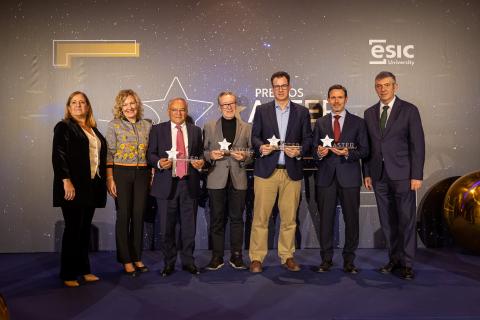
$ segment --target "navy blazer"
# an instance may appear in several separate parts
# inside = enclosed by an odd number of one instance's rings
[[[279,151],[274,151],[266,156],[261,156],[260,150],[260,146],[269,143],[267,139],[271,138],[274,134],[278,138],[280,138],[279,130],[275,110],[275,101],[261,105],[256,108],[252,129],[252,144],[256,157],[254,168],[254,175],[263,178],[268,178],[274,171],[278,162],[279,156]],[[308,109],[296,103],[290,102],[290,111],[285,140],[288,143],[298,143],[302,146],[300,156],[302,157],[309,153],[311,147],[312,137],[312,132],[310,122],[310,117]],[[303,168],[302,159],[292,158],[285,155],[285,162],[287,173],[292,180],[301,180],[303,177]]]
[[[324,158],[319,159],[317,152],[318,146],[322,144],[321,140],[327,135],[333,138],[332,117],[332,113],[317,119],[313,133],[313,155],[316,160],[318,170],[316,174],[316,185],[322,187],[326,187],[331,184],[335,175],[340,186],[345,188],[352,187],[360,187],[362,183],[360,160],[368,156],[369,150],[367,131],[364,120],[357,116],[352,114],[347,111],[345,117],[340,138],[339,143],[353,143],[356,149],[350,149],[348,157],[339,156],[330,151]]]
[[[153,126],[150,132],[148,149],[147,154],[147,158],[149,165],[155,168],[155,172],[150,194],[155,197],[162,199],[170,199],[172,188],[172,168],[164,170],[158,168],[158,161],[162,158],[169,158],[166,152],[172,149],[171,127],[171,122],[167,121]],[[202,133],[200,128],[192,124],[187,123],[188,147],[188,155],[202,158],[203,154],[203,148]],[[188,185],[191,198],[195,199],[199,197],[200,193],[200,174],[198,170],[194,168],[189,164],[188,167]]]
[[[419,112],[417,107],[410,103],[402,100],[397,97],[393,106],[391,113],[388,118],[384,134],[382,136],[380,130],[380,104],[379,102],[366,110],[364,116],[367,126],[371,151],[369,156],[366,160],[364,166],[364,176],[370,177],[375,181],[381,178],[382,166],[382,160],[383,160],[386,172],[391,180],[395,180],[412,179],[423,180],[423,172],[425,157],[425,142],[422,124]]]

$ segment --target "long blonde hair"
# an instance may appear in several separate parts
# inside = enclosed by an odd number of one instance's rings
[[[85,99],[88,109],[86,117],[85,124],[89,127],[96,127],[96,122],[93,115],[93,111],[89,100],[87,96],[84,92],[78,91],[74,91],[76,92],[71,93],[68,98],[66,104],[64,115],[64,119],[62,120],[72,120],[76,122],[76,121],[72,116],[69,110],[69,106],[73,97],[76,95],[81,94]]]
[[[132,96],[134,99],[137,105],[137,112],[136,119],[137,121],[142,119],[143,117],[143,110],[144,112],[143,105],[141,101],[141,100],[136,92],[130,89],[123,89],[125,90],[120,90],[115,99],[115,104],[113,108],[113,114],[115,119],[122,119],[126,120],[122,110],[122,107],[125,100],[128,96]]]

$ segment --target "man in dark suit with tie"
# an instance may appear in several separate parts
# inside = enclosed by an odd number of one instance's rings
[[[322,262],[317,271],[322,272],[328,272],[332,266],[333,250],[333,237],[336,209],[338,199],[341,205],[345,226],[345,244],[343,249],[344,271],[353,274],[359,273],[354,264],[355,254],[359,240],[359,221],[360,189],[362,182],[360,160],[366,157],[369,153],[367,130],[363,119],[346,111],[345,106],[348,100],[346,88],[338,84],[330,87],[328,91],[328,101],[331,106],[331,113],[317,120],[314,128],[313,137],[314,156],[317,160],[318,170],[316,174],[317,198],[317,203],[320,216],[320,241]],[[335,143],[331,146],[331,136]]]
[[[390,72],[379,72],[375,79],[375,89],[380,101],[365,111],[364,116],[367,126],[371,151],[364,164],[364,179],[365,187],[369,190],[373,189],[375,194],[381,226],[384,233],[389,255],[389,262],[378,270],[383,273],[389,273],[399,268],[399,276],[404,279],[410,280],[414,278],[414,273],[412,267],[416,249],[416,192],[422,185],[425,154],[425,142],[422,124],[418,108],[412,104],[398,98],[395,94],[398,88],[395,75]]]
[[[255,112],[252,129],[252,145],[257,156],[254,169],[254,211],[250,241],[249,255],[251,260],[250,271],[254,273],[262,272],[262,264],[268,250],[268,222],[278,194],[278,205],[281,222],[280,227],[278,245],[278,254],[284,267],[290,271],[299,271],[300,267],[295,261],[293,256],[295,248],[296,215],[299,202],[303,175],[302,157],[310,151],[312,138],[309,111],[304,107],[289,100],[290,82],[290,76],[285,72],[281,71],[273,74],[271,78],[271,83],[275,100],[257,107]]]
[[[200,193],[200,175],[199,171],[203,166],[204,162],[201,158],[203,154],[202,132],[200,128],[185,121],[188,114],[188,104],[183,98],[175,98],[169,101],[168,110],[170,120],[153,126],[150,133],[147,156],[149,164],[155,168],[155,172],[151,189],[151,195],[157,199],[157,214],[160,221],[160,239],[165,261],[165,266],[161,276],[168,276],[174,272],[177,253],[176,235],[175,233],[177,221],[180,225],[181,245],[180,256],[184,270],[197,275],[199,272],[194,262],[193,252],[195,243],[196,219],[198,205],[197,200]],[[191,159],[198,156],[196,160]]]

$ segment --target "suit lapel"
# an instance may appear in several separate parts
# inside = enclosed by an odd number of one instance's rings
[[[327,123],[326,124],[326,135],[327,133],[329,137],[332,138],[334,137],[332,122],[332,113],[330,113],[325,116],[326,118]],[[324,138],[323,136],[322,138]]]
[[[193,132],[192,125],[188,124],[186,124],[187,135],[188,139],[188,156],[190,156],[192,152],[193,140]]]
[[[236,119],[236,131],[235,135],[234,140],[232,143],[232,147],[236,144],[240,136],[241,131],[242,129],[242,123],[237,117]]]
[[[380,129],[380,102],[379,102],[373,107],[374,113],[374,120],[376,124],[375,127],[375,131],[379,138],[380,137],[382,136]]]
[[[386,136],[389,132],[391,128],[395,123],[396,120],[401,112],[401,103],[399,98],[397,97],[394,104],[390,114],[387,120],[386,128],[385,129],[384,136]],[[377,115],[378,117],[378,112]]]
[[[166,150],[171,150],[173,145],[172,136],[171,121],[169,121],[166,123],[165,130],[165,136],[160,136],[159,139],[159,141],[161,141],[165,139],[167,143],[166,146],[167,146]],[[162,130],[160,130],[160,134],[163,135]],[[166,140],[165,138],[166,137],[170,137],[169,139],[167,138]]]
[[[213,143],[217,143],[216,144],[213,148],[214,149],[219,148],[218,142],[223,140],[224,136],[223,134],[222,123],[222,118],[219,118],[216,123],[215,126],[215,130],[214,135],[216,139],[220,139],[217,141]]]
[[[290,102],[290,109],[289,116],[288,120],[286,133],[285,138],[285,142],[289,136],[290,132],[292,131],[294,126],[296,125],[295,120],[297,115],[296,108],[293,104],[293,103]]]
[[[280,138],[280,136],[278,124],[276,116],[275,102],[272,102],[268,111],[268,120],[273,124],[275,136],[276,138]],[[268,137],[266,138],[270,138],[272,137]]]
[[[343,125],[341,132],[340,141],[345,142],[347,142],[342,139],[349,136],[348,134],[351,129],[350,120],[351,122],[351,115],[347,110],[345,116],[345,117]]]

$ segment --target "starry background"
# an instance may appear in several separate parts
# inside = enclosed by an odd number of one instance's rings
[[[67,95],[76,90],[85,91],[91,100],[100,130],[105,133],[116,93],[123,88],[133,88],[151,109],[146,108],[145,117],[155,120],[157,113],[164,122],[166,101],[176,95],[190,99],[190,111],[199,126],[219,116],[215,97],[225,89],[236,91],[244,108],[241,117],[247,121],[256,101],[267,102],[269,97],[255,96],[256,88],[269,88],[269,77],[274,71],[285,70],[291,74],[293,87],[303,92],[292,100],[324,99],[328,86],[339,82],[349,89],[349,111],[361,115],[364,109],[377,101],[373,86],[373,77],[381,70],[388,69],[397,75],[400,88],[398,96],[415,104],[420,108],[427,140],[427,153],[425,169],[425,186],[420,193],[420,198],[431,185],[446,177],[461,175],[479,169],[480,154],[479,133],[479,26],[480,4],[475,1],[300,1],[74,1],[21,1],[3,0],[0,5],[0,27],[3,43],[1,52],[0,141],[2,148],[0,196],[0,252],[58,251],[58,224],[62,221],[60,210],[52,207],[52,188],[51,145],[54,124],[62,118]],[[52,64],[52,44],[52,40],[136,40],[140,45],[140,56],[136,58],[73,58],[70,68],[55,68]],[[369,39],[386,39],[389,44],[414,45],[414,65],[371,65]],[[94,222],[100,231],[100,250],[115,249],[113,203],[110,198],[106,209],[97,210]],[[375,231],[378,226],[371,222],[364,234]],[[207,236],[203,224],[198,231],[202,240]],[[199,241],[198,248],[205,247],[205,241]]]

